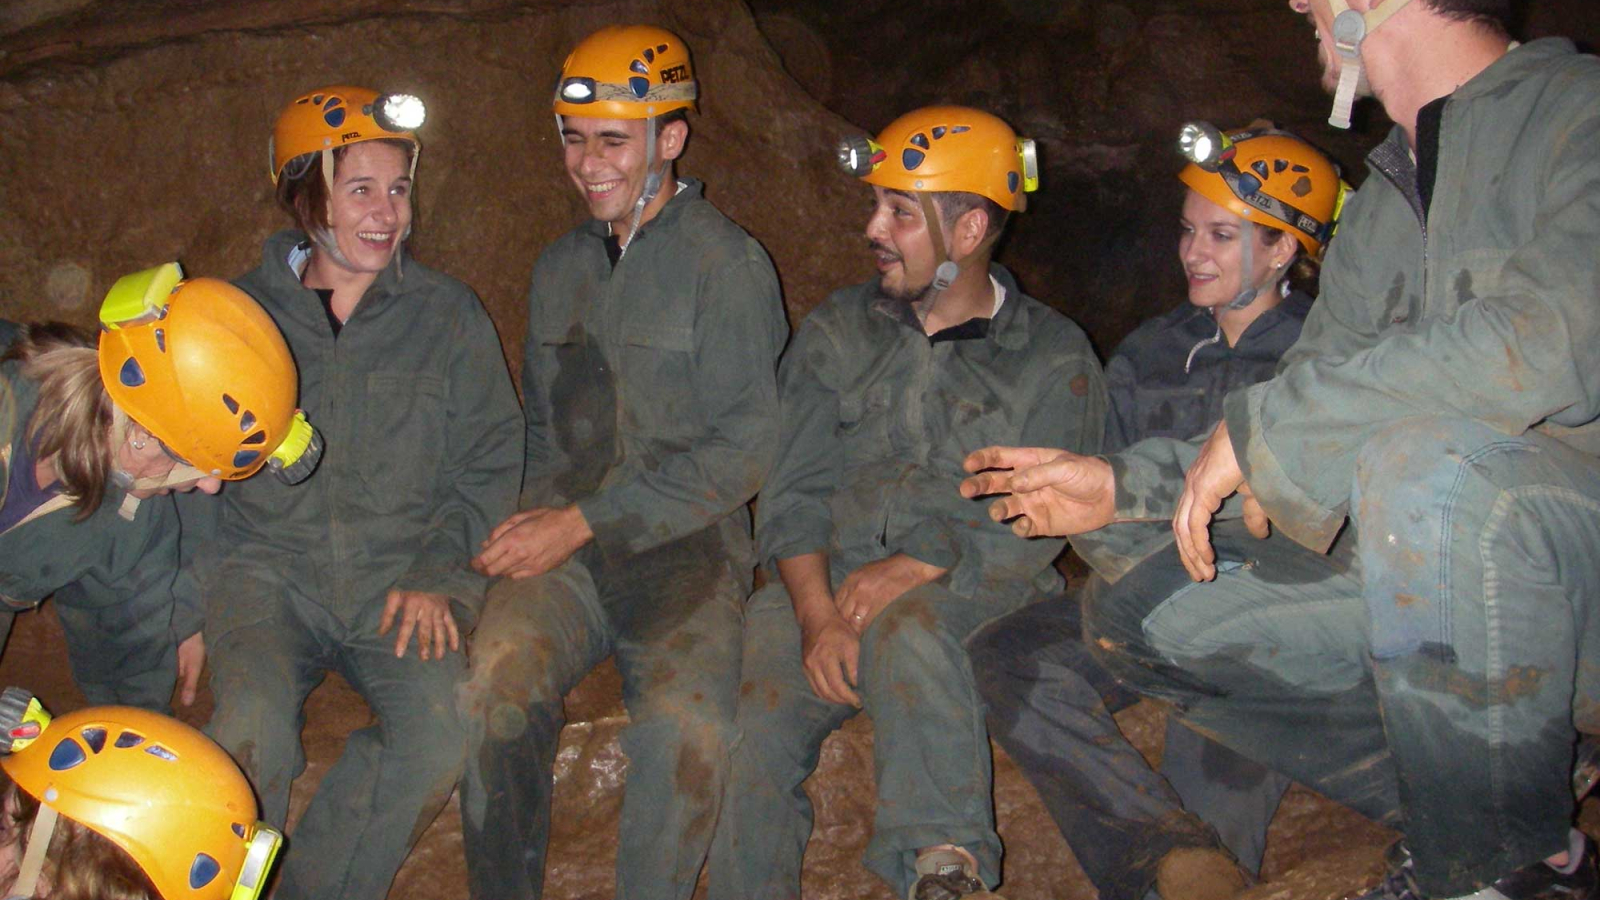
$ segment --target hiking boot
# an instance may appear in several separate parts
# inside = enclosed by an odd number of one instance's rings
[[[1578,745],[1573,776],[1573,788],[1576,799],[1581,802],[1600,781],[1600,743],[1593,737],[1585,735]]]
[[[916,858],[915,871],[918,877],[908,893],[908,900],[959,900],[964,897],[985,898],[989,900],[1003,900],[1000,895],[989,892],[977,875],[975,860],[966,851],[955,848],[939,848],[922,853]]]
[[[1573,830],[1570,851],[1578,856],[1578,863],[1571,873],[1564,873],[1543,862],[1534,863],[1507,874],[1490,886],[1472,894],[1435,900],[1595,900],[1600,897],[1597,881],[1595,845],[1579,832]],[[1401,860],[1377,887],[1362,893],[1348,896],[1345,900],[1431,900],[1415,883],[1413,861],[1402,845],[1398,844],[1391,848],[1390,860]]]
[[[1164,900],[1230,900],[1251,886],[1252,879],[1237,863],[1232,856],[1220,849],[1209,847],[1178,847],[1165,853],[1158,862],[1156,870],[1155,892]]]

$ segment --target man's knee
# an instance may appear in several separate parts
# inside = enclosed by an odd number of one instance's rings
[[[1500,463],[1526,447],[1524,441],[1500,432],[1477,420],[1434,416],[1406,418],[1377,431],[1363,445],[1356,458],[1355,481],[1357,503],[1353,513],[1358,522],[1391,509],[1403,510],[1430,503],[1437,504],[1448,492],[1461,489],[1460,479],[1481,478],[1495,480]]]
[[[861,637],[859,667],[866,688],[883,687],[886,680],[896,690],[904,690],[927,677],[935,677],[951,668],[967,666],[968,652],[960,636],[954,634],[941,619],[936,604],[929,598],[912,592],[886,606]]]

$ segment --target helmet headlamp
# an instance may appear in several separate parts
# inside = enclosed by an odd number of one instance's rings
[[[887,155],[883,148],[870,138],[861,134],[841,139],[837,149],[837,162],[846,173],[859,178],[870,174],[886,159]]]
[[[1224,163],[1232,158],[1236,149],[1234,141],[1213,125],[1206,122],[1189,122],[1182,127],[1178,142],[1179,152],[1188,160],[1208,172],[1218,172]]]
[[[1030,193],[1038,190],[1040,177],[1036,142],[1030,138],[1019,138],[1017,142],[1017,149],[1022,165],[1022,189],[1024,193]]]
[[[372,115],[377,124],[386,131],[395,132],[414,131],[422,125],[426,118],[426,107],[421,99],[413,95],[396,93],[383,95],[374,103]]]
[[[569,103],[584,104],[593,102],[597,97],[596,82],[594,78],[583,76],[566,77],[561,81],[558,91],[558,99]]]

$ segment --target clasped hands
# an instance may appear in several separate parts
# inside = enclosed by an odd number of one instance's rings
[[[806,676],[816,696],[828,701],[860,707],[861,702],[854,689],[858,678],[860,637],[886,607],[908,591],[937,580],[946,570],[903,554],[894,555],[865,564],[849,574],[834,594],[832,607],[818,604],[818,612],[800,623],[802,634],[802,661]]]
[[[1115,475],[1108,461],[1050,448],[989,447],[971,453],[964,462],[965,470],[974,474],[962,482],[959,489],[964,497],[996,496],[988,512],[996,522],[1011,521],[1013,532],[1022,537],[1074,535],[1094,531],[1115,521]],[[1215,554],[1209,538],[1209,525],[1224,500],[1235,492],[1243,496],[1243,518],[1250,532],[1260,539],[1269,536],[1269,519],[1245,482],[1224,422],[1219,422],[1185,475],[1185,484],[1172,524],[1180,557],[1191,578],[1203,582],[1215,578]]]

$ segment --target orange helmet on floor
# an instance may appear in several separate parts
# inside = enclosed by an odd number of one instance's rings
[[[351,86],[328,86],[301,95],[286,106],[278,117],[269,146],[272,179],[276,184],[288,162],[303,155],[376,139],[400,139],[413,144],[413,164],[421,148],[415,131],[425,120],[426,110],[420,98],[404,94],[380,94],[370,89]]]
[[[679,109],[693,109],[698,92],[686,44],[674,34],[655,25],[607,26],[583,39],[564,62],[552,107],[557,115],[612,119],[646,119]]]
[[[51,718],[26,691],[10,687],[0,699],[12,752],[0,757],[0,766],[24,792],[51,810],[98,833],[129,854],[166,900],[251,900],[258,896],[282,838],[260,821],[251,786],[229,756],[198,730],[169,717],[130,707],[94,707]]]
[[[100,375],[110,399],[134,421],[152,433],[175,455],[205,474],[230,481],[249,477],[273,459],[280,466],[294,464],[312,440],[310,426],[296,408],[297,372],[288,347],[272,320],[251,297],[227,282],[204,277],[185,281],[176,262],[120,278],[108,294],[101,311],[102,330],[98,352]]]
[[[1253,129],[1223,135],[1201,122],[1185,126],[1179,149],[1192,160],[1179,172],[1180,181],[1201,195],[1249,221],[1291,232],[1310,256],[1317,257],[1332,232],[1346,190],[1335,164],[1317,149],[1292,134],[1270,128]]]
[[[1006,123],[991,114],[960,106],[933,106],[912,111],[891,122],[873,142],[855,138],[840,147],[840,160],[846,169],[868,183],[889,189],[919,192],[961,191],[984,196],[1010,212],[1026,208],[1026,193],[1038,189],[1038,170],[1034,141],[1018,137]]]

